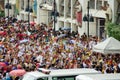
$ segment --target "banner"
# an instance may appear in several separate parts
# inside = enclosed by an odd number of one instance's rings
[[[76,12],[76,15],[77,25],[80,26],[82,25],[82,12]]]
[[[37,0],[33,0],[33,12],[34,16],[37,16]]]
[[[16,14],[20,13],[19,12],[19,0],[16,0],[16,8],[15,6],[16,10]]]

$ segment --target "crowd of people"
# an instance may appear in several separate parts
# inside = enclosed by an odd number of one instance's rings
[[[16,19],[11,17],[8,22],[8,18],[1,18],[0,21],[0,62],[3,62],[7,65],[5,66],[0,66],[0,79],[1,79],[5,80],[6,76],[9,76],[10,79],[10,77],[9,72],[13,70],[20,69],[24,69],[28,72],[30,71],[34,71],[38,68],[40,67],[48,69],[62,69],[81,68],[93,68],[103,73],[120,73],[120,56],[119,54],[109,55],[111,54],[105,55],[104,55],[100,53],[92,52],[92,47],[101,41],[96,37],[90,36],[91,37],[87,38],[86,34],[78,34],[78,32],[71,32],[70,30],[66,29],[61,29],[57,31],[55,31],[44,23],[38,24],[34,24],[32,23],[28,24],[28,22],[20,20],[16,20]]]

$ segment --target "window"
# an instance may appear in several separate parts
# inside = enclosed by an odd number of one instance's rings
[[[104,1],[104,5],[102,6],[105,6],[108,2],[109,1]]]
[[[68,5],[67,17],[70,17],[71,15],[71,0],[69,0]]]
[[[21,10],[24,10],[24,1],[21,1]]]
[[[100,10],[102,5],[102,1],[101,0],[97,0],[96,5],[96,9]]]
[[[90,0],[89,3],[90,10],[91,9],[95,9],[95,0]]]
[[[100,26],[105,26],[105,19],[100,19]]]
[[[101,6],[105,6],[106,5],[108,1],[106,0],[90,0],[89,3],[90,10],[91,9],[95,9],[100,10],[101,8]]]

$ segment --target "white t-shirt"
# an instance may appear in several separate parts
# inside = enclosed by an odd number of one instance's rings
[[[43,60],[43,56],[40,55],[36,57],[36,60],[40,62],[41,64]]]

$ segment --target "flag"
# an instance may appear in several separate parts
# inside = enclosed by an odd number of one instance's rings
[[[16,8],[15,6],[16,10],[16,14],[20,13],[19,12],[19,0],[16,0]]]
[[[33,12],[34,16],[37,16],[37,0],[33,0]]]
[[[76,15],[77,25],[80,26],[82,25],[82,12],[76,12]]]

